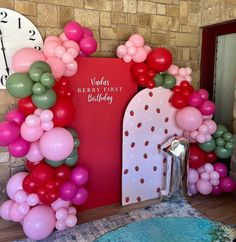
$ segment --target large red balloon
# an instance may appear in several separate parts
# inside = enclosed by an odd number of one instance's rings
[[[150,68],[146,65],[148,64],[142,63],[134,63],[131,68],[132,73],[136,78],[141,75],[146,75],[149,69]]]
[[[54,171],[52,167],[46,164],[41,163],[37,165],[36,165],[34,169],[32,170],[31,175],[31,179],[36,185],[41,186],[43,185],[53,178],[54,174]]]
[[[30,113],[31,114],[35,111],[37,107],[33,104],[31,97],[32,96],[27,96],[29,97],[21,98],[18,102],[18,107],[19,111],[26,115],[27,117]]]
[[[152,50],[148,56],[147,61],[147,63],[151,69],[155,70],[157,72],[161,72],[165,71],[169,68],[172,63],[172,55],[170,51],[165,48],[156,48]]]
[[[69,180],[71,172],[70,168],[66,165],[62,165],[54,169],[55,175],[55,177],[61,179],[59,180],[65,181]]]
[[[22,184],[24,191],[26,191],[28,193],[35,193],[37,191],[38,187],[35,182],[33,182],[30,176],[31,175],[27,175],[24,179]]]
[[[52,107],[51,111],[52,111],[54,116],[53,118],[54,126],[57,127],[64,127],[70,125],[73,120],[75,116],[75,108],[71,100],[67,98],[61,98],[57,100],[56,104]]]
[[[189,164],[190,168],[192,168],[196,169],[205,164],[206,162],[206,156],[205,152],[201,150],[198,146],[194,145],[191,145],[190,148]]]

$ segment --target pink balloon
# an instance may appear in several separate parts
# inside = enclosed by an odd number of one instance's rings
[[[6,120],[9,121],[14,121],[19,125],[21,125],[23,123],[25,119],[25,115],[22,113],[17,109],[12,109],[14,110],[9,111],[6,116]]]
[[[208,100],[204,100],[198,107],[199,110],[202,114],[207,116],[208,115],[212,115],[215,111],[215,105],[212,101]]]
[[[11,220],[10,215],[10,209],[14,202],[12,200],[8,200],[6,201],[1,205],[0,210],[0,217],[3,219],[8,221]]]
[[[191,135],[190,131],[184,131],[183,134],[184,137],[189,140],[190,143],[196,143],[197,142],[195,138],[191,137]]]
[[[188,182],[191,183],[197,183],[198,179],[199,179],[199,175],[197,171],[195,169],[189,168],[188,173]]]
[[[93,37],[93,33],[91,29],[90,31],[90,29],[86,27],[82,27],[83,35],[83,37],[87,37],[88,36]]]
[[[187,67],[185,68],[187,75],[191,75],[192,73],[192,69],[189,67]]]
[[[210,178],[213,179],[219,179],[220,177],[219,173],[215,171],[212,171],[210,174]]]
[[[73,40],[77,42],[80,41],[83,36],[83,30],[80,24],[74,21],[69,21],[64,27],[64,32],[67,38],[71,40]]]
[[[131,62],[132,58],[130,55],[126,54],[123,56],[123,60],[126,64],[127,63]]]
[[[145,44],[144,48],[147,54],[149,54],[152,50],[150,46],[146,45]]]
[[[63,42],[63,47],[67,48],[66,49],[66,50],[70,48],[77,49],[75,50],[79,53],[80,52],[80,48],[79,44],[72,40],[68,40]]]
[[[203,124],[207,126],[209,130],[209,134],[214,134],[216,132],[217,126],[215,122],[216,121],[210,120],[205,120],[204,119]]]
[[[27,116],[25,120],[25,124],[28,126],[32,127],[40,125],[40,120],[39,116],[34,114],[31,114]]]
[[[53,112],[50,110],[42,110],[42,112],[40,114],[40,120],[43,121],[52,121],[53,117]]]
[[[36,193],[32,193],[28,195],[27,200],[27,204],[30,206],[34,206],[38,204],[39,203],[39,199],[37,194]]]
[[[135,47],[143,47],[144,45],[144,40],[143,36],[142,36],[139,34],[134,34],[130,36],[129,40],[132,41]]]
[[[227,174],[228,171],[226,165],[220,162],[218,162],[214,164],[214,170],[219,173],[221,179],[222,178],[227,176]]]
[[[199,89],[197,92],[199,93],[197,94],[200,94],[203,100],[207,100],[209,98],[209,94],[207,90],[203,89]]]
[[[64,63],[67,64],[68,64],[74,61],[74,58],[72,54],[68,52],[65,52],[62,56],[61,58]]]
[[[116,53],[119,58],[123,58],[123,57],[126,53],[127,51],[127,47],[125,45],[122,45],[118,46],[118,47],[116,51]]]
[[[203,166],[202,166],[197,169],[197,170],[200,175],[202,172],[205,172],[205,168],[204,170]]]
[[[207,134],[209,131],[208,126],[203,123],[199,128],[200,129],[198,129],[200,133],[205,134]]]
[[[50,66],[52,70],[52,73],[55,79],[59,79],[64,75],[65,69],[66,68],[65,65],[60,58],[56,57],[49,57],[46,61]]]
[[[8,149],[9,153],[13,156],[17,158],[22,157],[24,157],[28,152],[30,147],[30,143],[23,139],[19,136],[16,140],[9,144]]]
[[[200,193],[204,195],[209,195],[212,191],[213,187],[209,181],[205,181],[201,179],[200,178],[196,185],[197,188],[199,192]]]
[[[214,170],[214,168],[212,164],[210,163],[205,163],[203,167],[204,167],[204,170],[208,173],[212,173]]]
[[[64,73],[65,78],[66,77],[70,77],[73,76],[77,73],[77,69],[73,70],[70,70],[67,68]]]
[[[28,238],[35,240],[40,240],[45,238],[49,236],[52,232],[54,228],[55,224],[55,218],[54,211],[49,206],[45,205],[37,205],[31,209],[25,217],[23,223],[23,228],[24,232]]]
[[[43,49],[42,49],[44,54],[47,58],[52,57],[56,56],[55,55],[55,50],[58,46],[62,45],[56,41],[48,41],[48,42],[44,44]]]
[[[137,47],[136,52],[136,53],[133,57],[133,61],[137,63],[140,63],[146,60],[147,56],[147,54],[144,48],[142,47]]]
[[[20,129],[18,125],[15,121],[4,121],[0,123],[0,146],[7,146],[18,138],[20,134]]]
[[[198,191],[196,187],[196,184],[194,183],[188,183],[188,193],[189,191],[190,195],[194,195],[198,193]]]
[[[88,172],[85,168],[78,166],[73,169],[71,173],[70,180],[78,186],[84,185],[87,182],[88,178]]]
[[[206,134],[205,137],[206,138],[206,142],[209,142],[212,138],[213,137],[209,134]]]
[[[35,141],[39,140],[39,139],[42,135],[44,131],[40,125],[36,126],[29,126],[24,122],[21,126],[20,130],[22,138],[27,141],[31,142],[35,142]]]
[[[180,110],[177,111],[176,116],[176,122],[179,127],[184,130],[191,131],[193,131],[199,128],[202,122],[202,116],[199,110],[193,107],[185,107]]]
[[[136,47],[132,46],[127,48],[127,54],[131,56],[132,56],[136,54]]]
[[[207,172],[203,172],[200,174],[200,178],[204,181],[208,181],[210,178],[209,174]]]
[[[61,45],[57,46],[54,50],[55,56],[59,58],[61,58],[61,57],[66,51],[66,49],[62,46]]]
[[[76,208],[71,206],[71,207],[68,208],[68,213],[74,215],[78,214],[77,213],[77,212]]]
[[[220,179],[220,183],[219,185],[222,191],[225,192],[229,193],[234,191],[235,189],[235,184],[234,180],[230,177],[224,177]]]
[[[27,195],[25,191],[23,190],[19,190],[19,192],[18,190],[14,196],[14,200],[18,203],[22,203],[26,201],[27,197]]]
[[[177,65],[171,64],[167,71],[169,74],[174,75],[174,76],[178,74],[179,67]]]
[[[77,192],[75,196],[72,200],[72,203],[76,205],[81,205],[85,203],[88,197],[88,193],[86,189],[85,188],[81,186],[82,187],[79,187],[77,188]]]
[[[206,120],[211,120],[213,118],[213,114],[211,115],[205,115],[207,116],[203,115],[203,119]]]
[[[9,179],[9,180],[7,184],[6,190],[9,197],[14,200],[14,197],[17,191],[22,190],[23,190],[22,183],[24,179],[28,174],[27,172],[19,172],[15,174]]]
[[[20,222],[22,219],[23,221],[24,215],[20,213],[19,212],[19,207],[20,203],[19,205],[16,201],[15,204],[14,202],[10,209],[10,214],[9,212],[11,220],[15,222]]]
[[[76,61],[74,61],[66,65],[66,71],[77,71],[78,67],[78,65]]]
[[[56,127],[44,133],[40,139],[39,144],[40,150],[43,156],[48,159],[54,161],[59,161],[64,159],[68,157],[71,153],[73,149],[74,145],[74,141],[72,136],[70,132],[64,128]]]
[[[51,130],[54,126],[54,125],[53,121],[43,121],[42,123],[41,121],[41,126],[43,129],[43,130],[47,131]]]
[[[59,198],[51,204],[51,206],[54,210],[55,211],[56,211],[60,208],[68,208],[70,205],[70,201],[66,201],[61,199],[62,198]]]
[[[64,32],[60,34],[59,37],[60,40],[64,41],[68,40],[68,39],[65,34]]]
[[[17,72],[28,72],[31,65],[32,64],[35,62],[40,61],[44,61],[45,59],[45,57],[42,51],[37,50],[33,48],[21,48],[23,49],[19,49],[14,55],[12,59],[12,66],[14,71]]]
[[[216,196],[220,195],[224,192],[220,189],[220,186],[218,185],[214,186],[213,187],[212,194]]]
[[[37,141],[38,142],[34,142],[30,144],[29,152],[26,155],[27,160],[32,161],[30,162],[36,163],[42,160],[43,160],[44,157],[41,152],[39,146],[39,142]]]
[[[219,179],[210,179],[211,184],[214,186],[220,185],[218,184],[220,183]]]
[[[61,44],[62,40],[61,42],[61,39],[56,36],[48,36],[44,41],[44,45],[48,43],[49,42],[58,42],[56,43]]]
[[[202,133],[198,134],[197,139],[198,143],[205,143],[206,142],[206,138],[205,134],[200,134]]]
[[[178,74],[185,77],[187,74],[186,69],[184,68],[180,68],[178,72]]]
[[[185,77],[184,77],[180,75],[177,75],[175,76],[176,80],[176,85],[180,85],[180,83],[184,80],[186,80]]]
[[[63,183],[60,187],[60,198],[66,201],[68,201],[72,200],[73,197],[75,197],[77,189],[76,185],[74,183],[70,181],[67,181]]]
[[[62,220],[57,220],[55,224],[55,227],[58,231],[62,231],[66,229],[67,228],[66,223],[66,221]]]
[[[191,137],[195,139],[196,139],[199,134],[200,133],[196,130],[195,130],[191,132],[190,133]]]
[[[190,84],[192,81],[192,77],[190,76],[185,76],[185,80],[187,80]]]
[[[66,220],[66,219],[68,216],[68,210],[65,208],[59,208],[56,212],[56,214],[55,215],[57,220]]]
[[[191,93],[188,98],[188,104],[191,106],[196,107],[200,105],[203,101],[203,100],[200,94],[199,93],[194,91],[194,92]]]
[[[18,210],[19,214],[24,215],[25,215],[29,212],[30,208],[30,207],[25,201],[24,203],[20,203],[18,207]]]
[[[69,215],[66,220],[66,225],[71,228],[75,226],[77,223],[77,217],[74,215]]]
[[[134,46],[134,43],[131,41],[129,40],[125,42],[125,46],[128,47],[126,48]]]
[[[81,50],[84,54],[89,55],[95,52],[97,48],[97,44],[96,40],[92,37],[88,36],[89,37],[84,37],[80,40],[79,45]]]
[[[78,49],[72,48],[68,48],[67,51],[68,53],[73,54],[71,55],[75,58],[79,55],[80,51],[76,50]]]

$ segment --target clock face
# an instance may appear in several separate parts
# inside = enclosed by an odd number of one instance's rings
[[[43,45],[43,41],[41,36],[35,25],[31,21],[21,14],[12,10],[4,8],[0,8],[0,89],[5,89],[6,79],[7,81],[8,76],[14,72],[12,68],[12,58],[16,51],[23,48],[29,47],[34,48],[40,50]]]

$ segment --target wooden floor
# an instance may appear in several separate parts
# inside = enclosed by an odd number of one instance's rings
[[[188,200],[192,206],[201,212],[202,214],[211,219],[225,223],[236,224],[236,194],[225,194],[218,197],[196,195],[198,196],[189,197]],[[154,200],[149,201],[133,205],[122,207],[119,205],[114,205],[106,207],[94,209],[86,211],[79,213],[79,223],[83,223],[104,217],[110,216],[116,214],[121,214],[137,208],[148,206],[154,204],[159,203],[159,200],[154,199]],[[7,222],[0,219],[0,242],[6,242],[11,241],[25,237],[23,233],[22,228],[18,223]]]

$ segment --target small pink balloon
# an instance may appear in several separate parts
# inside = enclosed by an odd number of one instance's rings
[[[74,59],[73,55],[71,53],[67,52],[65,52],[62,56],[61,58],[64,63],[67,64],[71,63]]]
[[[213,114],[211,115],[204,115],[202,116],[204,120],[211,120],[213,118]]]
[[[200,129],[198,129],[200,133],[205,134],[207,134],[209,131],[208,126],[204,124],[203,124],[198,128]]]
[[[210,178],[213,179],[219,179],[220,177],[219,173],[215,171],[211,171],[210,174]]]
[[[68,40],[63,42],[63,47],[65,47],[67,51],[70,47],[71,48],[77,49],[75,50],[79,53],[80,52],[80,48],[79,44],[72,40]]]
[[[190,143],[196,143],[196,139],[192,137],[191,136],[190,132],[188,131],[184,131],[183,134],[184,137],[189,140]]]
[[[200,175],[202,173],[205,172],[205,170],[203,166],[202,166],[197,169],[197,170]]]
[[[207,164],[203,164],[205,165],[203,166],[205,171],[208,173],[210,173],[214,171],[214,168],[212,164],[210,163],[205,163]]]
[[[18,190],[14,196],[14,200],[18,203],[21,203],[26,202],[27,196],[26,192],[23,190],[19,190],[19,192]]]
[[[199,111],[203,114],[201,115],[212,115],[215,111],[215,105],[212,101],[208,100],[204,100],[198,107]]]
[[[210,178],[209,174],[207,172],[203,172],[200,174],[200,178],[205,181],[208,181]]]
[[[27,116],[25,120],[25,124],[28,126],[32,127],[40,125],[40,120],[39,116],[34,114],[31,114]]]
[[[139,47],[143,47],[144,45],[144,40],[143,36],[142,36],[139,34],[134,34],[130,36],[129,40],[133,42],[134,46]]]
[[[76,208],[71,206],[71,207],[68,208],[68,213],[74,215],[78,214],[77,213],[77,212]]]
[[[18,125],[15,121],[4,121],[0,123],[0,146],[7,146],[18,138],[20,134],[20,129]]]
[[[26,155],[27,160],[32,161],[30,162],[36,163],[42,160],[43,160],[44,156],[42,154],[39,147],[39,143],[38,142],[34,142],[30,144],[30,147],[28,153]]]
[[[186,69],[184,68],[180,68],[178,72],[178,74],[185,77],[187,74]]]
[[[62,41],[67,41],[68,39],[65,34],[64,32],[59,35],[59,39]]]
[[[23,123],[25,119],[25,115],[22,113],[17,109],[12,109],[14,110],[9,111],[6,116],[6,120],[9,121],[14,121],[19,125],[21,125]]]
[[[45,121],[41,122],[41,127],[42,127],[44,131],[48,131],[52,129],[54,126],[54,125],[53,121]]]
[[[56,214],[55,215],[57,220],[66,220],[66,219],[68,216],[68,210],[65,208],[59,208],[56,212]]]
[[[221,179],[222,178],[227,176],[228,170],[225,164],[221,163],[222,162],[218,162],[214,164],[214,170],[219,173]]]
[[[11,220],[10,215],[10,209],[14,202],[12,200],[8,200],[6,201],[1,205],[0,210],[0,217],[3,219],[8,221]]]
[[[140,63],[146,60],[147,56],[147,54],[144,48],[142,47],[137,47],[136,52],[136,53],[133,57],[133,61],[137,63]]]
[[[201,179],[200,178],[196,185],[197,188],[199,193],[201,193],[203,195],[209,195],[212,191],[213,187],[209,181],[205,181]]]
[[[216,121],[210,120],[205,120],[204,119],[203,124],[207,126],[209,131],[209,134],[214,134],[216,132],[217,126],[215,122]]]
[[[72,48],[68,48],[67,51],[68,53],[73,54],[71,55],[75,58],[79,55],[80,51],[76,50],[78,49]]]
[[[145,44],[144,49],[148,55],[152,50],[151,47],[147,45],[146,46]]]
[[[192,69],[189,67],[187,67],[185,68],[187,75],[191,75],[192,73]]]
[[[50,36],[46,37],[46,39],[44,41],[44,45],[48,43],[49,42],[58,42],[56,43],[61,44],[62,40],[61,42],[61,39],[56,36]]]
[[[88,197],[88,193],[86,189],[85,188],[81,186],[82,187],[78,187],[77,190],[75,197],[72,199],[72,203],[76,205],[81,205],[85,203]]]
[[[200,94],[203,100],[207,100],[209,98],[209,94],[207,90],[203,89],[199,89],[197,92]]]
[[[57,46],[54,50],[54,53],[56,57],[61,58],[62,56],[66,51],[66,49],[62,46],[61,45]]]
[[[19,203],[18,210],[19,214],[24,215],[25,215],[29,212],[30,208],[30,206],[25,202],[20,204]]]
[[[126,48],[134,46],[134,43],[131,41],[129,40],[125,42],[125,46],[128,47]]]
[[[22,137],[19,136],[17,139],[10,144],[9,143],[8,149],[9,153],[13,156],[17,158],[24,157],[28,152],[30,147],[30,143],[22,138]]]
[[[14,202],[10,209],[10,214],[9,212],[11,220],[15,222],[21,222],[19,221],[23,220],[24,216],[23,214],[19,213],[18,208],[19,210],[19,204],[15,202],[15,204]]]
[[[42,111],[42,109],[38,108],[34,111],[34,114],[40,116],[40,115]]]
[[[59,198],[51,204],[51,206],[54,210],[55,211],[56,211],[60,208],[68,208],[70,205],[70,201],[66,201],[61,199],[62,198]]]
[[[190,132],[190,136],[195,139],[196,138],[198,138],[196,137],[200,134],[199,133],[197,130],[193,130],[195,131]]]
[[[88,171],[84,168],[79,166],[74,168],[73,169],[71,173],[70,180],[78,186],[84,185],[87,182],[88,178]]]
[[[192,81],[192,77],[190,76],[185,76],[185,80],[187,80],[190,84]]]
[[[97,43],[95,39],[95,38],[88,36],[86,37],[84,37],[80,40],[79,45],[81,50],[84,54],[89,55],[95,52],[97,48]]]
[[[55,224],[55,227],[58,231],[62,231],[66,229],[67,228],[66,223],[66,221],[62,220],[57,220]]]
[[[36,126],[28,126],[25,122],[21,125],[20,132],[23,139],[30,142],[34,142],[40,139],[40,138],[43,134],[44,131],[40,125]]]
[[[195,169],[191,168],[189,168],[188,173],[188,182],[191,183],[197,183],[198,179],[199,179],[199,175],[197,171]]]
[[[200,94],[199,93],[194,91],[194,92],[191,93],[188,98],[188,104],[191,106],[196,107],[200,105],[203,101],[203,100]]]
[[[53,57],[49,57],[46,61],[50,66],[52,70],[52,75],[53,73],[54,78],[58,80],[59,79],[64,75],[65,69],[66,68],[64,63],[63,63],[61,59],[55,56]]]
[[[125,45],[122,45],[118,46],[118,47],[116,51],[116,53],[119,58],[123,58],[123,57],[126,53],[127,51],[127,47]]]
[[[73,40],[77,42],[80,41],[83,36],[83,30],[80,24],[74,21],[69,21],[64,27],[64,32],[66,36],[69,40]]]
[[[219,179],[210,179],[211,184],[214,186],[220,185],[218,184],[220,183]]]
[[[22,190],[23,190],[22,184],[24,179],[28,174],[27,172],[19,172],[15,174],[8,180],[8,181],[6,189],[8,196],[12,199],[14,199],[14,197],[17,192],[17,191]]]
[[[136,54],[136,47],[132,46],[127,48],[127,54],[131,56],[132,56]]]
[[[32,193],[30,194],[29,194],[27,198],[27,202],[29,206],[34,206],[38,204],[39,203],[39,199],[37,194],[36,193]]]
[[[206,138],[206,142],[209,142],[212,138],[213,137],[209,134],[206,134],[205,137]]]
[[[44,55],[48,58],[50,57],[54,57],[55,55],[55,50],[58,46],[62,45],[56,41],[49,41],[45,43],[42,50],[43,50]]]
[[[198,193],[198,191],[196,187],[196,184],[194,183],[188,183],[188,191],[190,195],[194,195]]]
[[[197,139],[198,143],[205,143],[206,142],[206,138],[205,134],[200,133],[199,135],[198,133]]]
[[[77,217],[74,215],[69,215],[66,220],[66,225],[71,228],[75,226],[77,223]]]
[[[77,71],[78,65],[76,61],[74,61],[66,65],[66,68],[71,71]]]
[[[186,80],[186,78],[180,75],[177,75],[175,76],[176,80],[176,85],[180,85],[183,80]]]
[[[130,55],[126,54],[123,56],[123,61],[126,63],[128,63],[132,61],[132,57]]]
[[[66,77],[70,77],[73,76],[77,73],[77,69],[73,70],[70,70],[67,68],[64,73],[65,78]]]
[[[92,30],[86,27],[82,27],[83,35],[83,37],[87,37],[88,36],[93,37],[93,33]]]
[[[40,120],[43,121],[52,121],[53,117],[53,112],[50,110],[42,110],[42,112],[40,114]]]
[[[228,193],[233,192],[235,189],[235,184],[234,180],[230,177],[224,177],[220,179],[220,183],[219,185],[222,191]]]
[[[168,73],[174,76],[178,74],[179,67],[177,65],[171,64],[167,71]]]
[[[212,194],[216,196],[217,196],[222,194],[223,192],[220,188],[220,186],[218,185],[214,186],[213,185]]]

